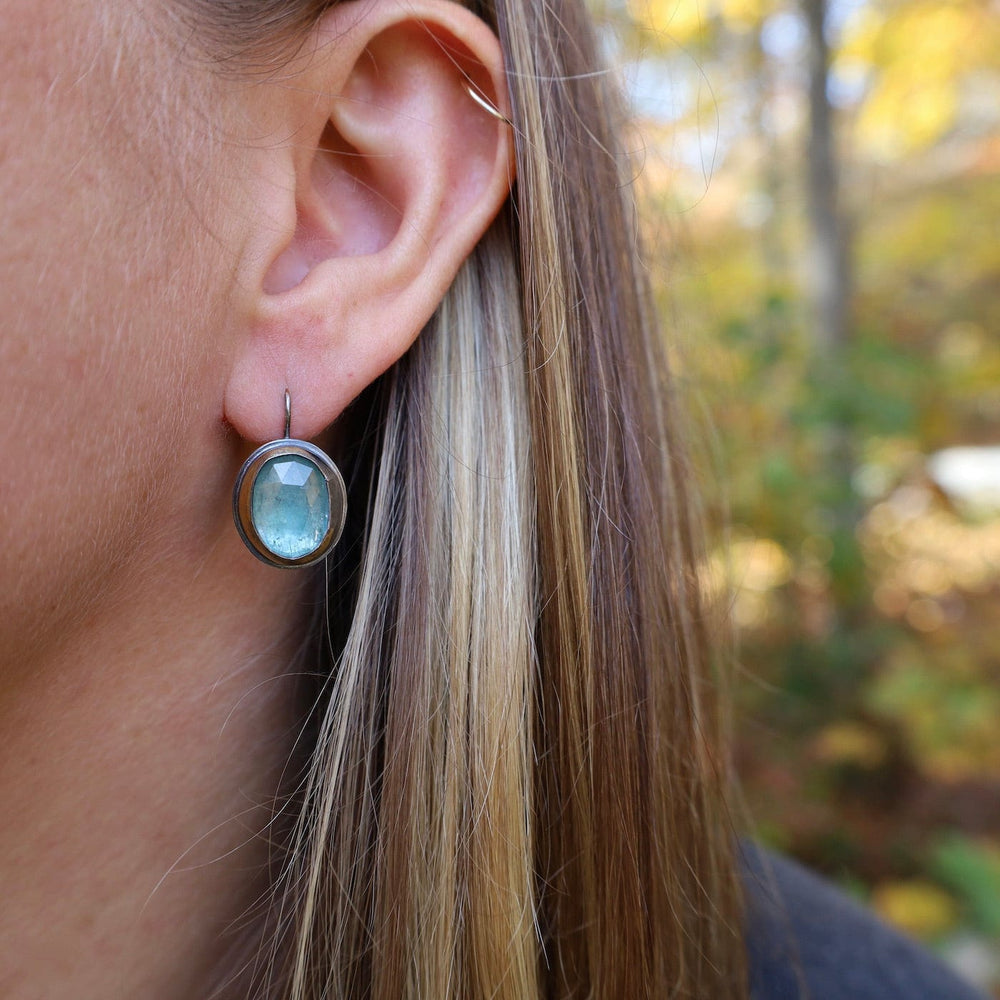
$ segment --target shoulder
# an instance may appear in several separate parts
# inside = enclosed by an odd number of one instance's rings
[[[746,899],[746,938],[750,970],[751,1000],[983,1000],[982,996],[916,943],[892,930],[820,878],[795,863],[744,843],[740,849]]]

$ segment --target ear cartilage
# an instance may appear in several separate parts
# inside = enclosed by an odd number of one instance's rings
[[[507,125],[512,127],[512,122],[505,116],[488,100],[470,83],[466,82],[464,86],[467,92],[476,104],[493,117]]]
[[[346,491],[341,473],[330,457],[313,443],[291,438],[291,399],[285,389],[285,433],[283,438],[263,444],[245,462],[237,477],[233,494],[233,516],[240,537],[255,556],[270,565],[285,568],[305,567],[322,560],[340,539],[346,515]]]

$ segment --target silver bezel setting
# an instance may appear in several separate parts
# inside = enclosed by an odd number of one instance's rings
[[[310,442],[292,438],[286,438],[266,443],[252,453],[242,467],[235,482],[233,494],[233,514],[236,527],[245,544],[256,557],[267,564],[282,568],[297,568],[312,565],[322,560],[336,544],[342,533],[346,515],[346,489],[339,469],[326,453]],[[299,456],[312,461],[326,481],[330,500],[330,517],[327,531],[317,547],[309,553],[296,559],[286,559],[271,551],[263,542],[255,528],[251,512],[251,502],[254,484],[264,464],[271,459],[285,455]]]

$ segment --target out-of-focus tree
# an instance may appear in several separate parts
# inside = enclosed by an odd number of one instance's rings
[[[616,28],[610,35],[641,121],[637,151],[652,272],[672,340],[686,341],[677,370],[703,401],[713,442],[707,507],[720,531],[704,573],[742,632],[739,763],[762,836],[847,881],[888,917],[946,948],[979,948],[980,981],[1000,983],[1000,755],[995,737],[1000,695],[1000,454],[943,452],[952,446],[997,444],[1000,434],[1000,9],[992,0],[595,0]]]
[[[827,363],[839,371],[850,331],[850,250],[840,204],[841,172],[830,92],[830,46],[828,38],[828,0],[799,0],[807,29],[806,61],[809,114],[806,147],[806,164],[808,219],[808,291],[813,307],[813,325],[819,353]],[[840,470],[849,474],[852,470],[849,465]]]

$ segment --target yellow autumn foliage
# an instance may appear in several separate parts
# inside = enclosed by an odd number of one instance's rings
[[[955,121],[962,88],[970,70],[995,64],[1000,54],[1000,26],[984,5],[970,1],[949,3],[921,2],[895,7],[868,5],[850,22],[836,54],[835,66],[868,77],[869,87],[855,120],[855,136],[861,147],[882,160],[892,160],[929,146],[941,137]]]
[[[777,8],[774,0],[629,0],[629,12],[636,21],[656,34],[662,35],[679,44],[689,43],[701,38],[708,24],[715,20],[721,20],[729,29],[742,30],[756,29]]]
[[[932,883],[921,879],[883,882],[875,888],[872,894],[872,906],[886,921],[907,933],[925,939],[936,938],[954,928],[959,919],[959,909],[954,899],[947,893]]]
[[[698,0],[629,0],[629,12],[641,24],[655,34],[667,37],[679,44],[687,43],[699,37],[704,27],[706,14],[710,11],[711,0],[707,0],[703,3]]]
[[[820,731],[815,742],[815,753],[820,760],[833,764],[849,764],[869,770],[877,768],[885,762],[888,750],[884,736],[873,727],[850,721],[830,723]]]

